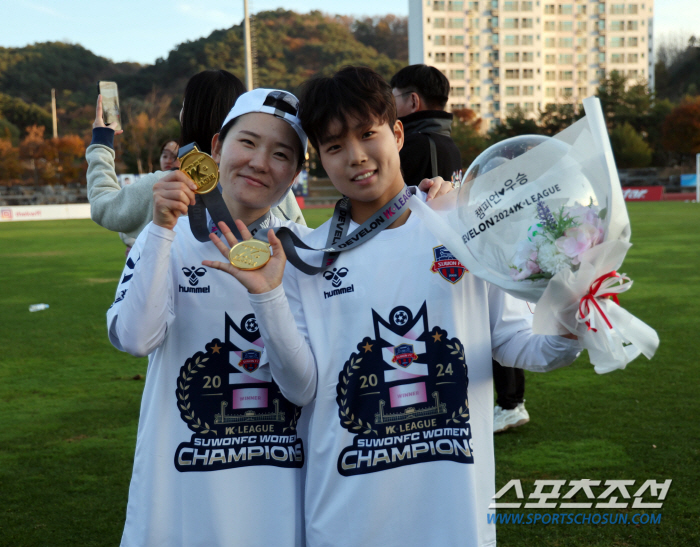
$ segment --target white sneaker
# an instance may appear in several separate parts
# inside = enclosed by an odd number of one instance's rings
[[[494,433],[499,433],[504,431],[507,429],[523,425],[529,421],[529,415],[527,415],[527,411],[523,414],[518,406],[514,409],[505,410],[497,404],[494,409]]]
[[[517,408],[523,416],[527,422],[529,421],[530,417],[528,412],[525,408],[525,400],[522,401],[524,402],[517,404]]]

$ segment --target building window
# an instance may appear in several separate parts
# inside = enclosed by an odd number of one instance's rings
[[[556,64],[556,56],[553,54],[547,54],[549,55],[545,55],[545,64]]]
[[[533,35],[525,35],[521,36],[521,44],[524,45],[533,45]]]
[[[602,80],[605,79],[606,73],[605,69],[598,69],[596,72],[597,78],[598,80]]]
[[[514,46],[519,44],[519,37],[516,35],[506,35],[504,38],[504,45],[509,46]]]
[[[558,25],[558,30],[562,32],[572,32],[573,30],[573,21],[560,21]]]
[[[598,62],[602,64],[604,64],[606,59],[605,57],[605,53],[599,53],[598,56]]]
[[[463,103],[454,103],[456,104],[452,104],[451,107],[452,111],[464,109],[466,105]]]
[[[463,80],[465,79],[465,71],[463,70],[450,70],[450,79]]]
[[[625,45],[625,41],[624,37],[611,37],[610,40],[610,47],[617,48],[626,46]]]
[[[509,69],[505,71],[505,78],[508,79],[519,79],[519,70],[517,69]]]
[[[638,76],[638,70],[634,69],[636,70],[629,70],[628,73],[628,77],[633,78],[637,78]]]
[[[498,45],[499,41],[498,39],[499,35],[495,33],[493,34],[491,34],[491,41],[492,45]]]
[[[545,80],[548,81],[552,81],[556,80],[556,71],[545,71]]]
[[[601,36],[599,38],[598,36],[597,43],[598,47],[605,47],[605,42],[606,44],[605,37]]]
[[[443,63],[446,62],[446,54],[444,53],[435,53],[435,62],[439,63]]]
[[[544,30],[547,31],[555,31],[556,29],[556,25],[555,21],[545,21],[544,24]]]
[[[624,14],[625,10],[625,5],[623,4],[612,4],[611,7],[610,13],[613,14]]]
[[[573,94],[573,88],[569,87],[565,87],[560,89],[560,96],[566,98],[570,98]]]
[[[558,7],[558,14],[563,15],[569,15],[573,14],[573,5],[571,4],[560,4]]]
[[[613,31],[624,31],[624,21],[619,20],[617,21],[611,21],[610,24],[610,30]]]
[[[473,80],[479,80],[480,78],[480,70],[478,69],[473,69],[475,70],[470,70],[470,79]]]
[[[469,1],[468,4],[468,9],[471,10],[477,10],[477,12],[479,8],[479,4],[478,1]]]
[[[443,18],[435,18],[433,24],[433,28],[445,28],[445,19]]]
[[[523,18],[522,21],[522,28],[525,29],[529,29],[533,28],[533,19],[531,18]]]
[[[450,90],[450,95],[452,96],[461,97],[465,96],[465,87],[451,87]]]
[[[563,65],[568,65],[573,64],[573,55],[571,54],[560,54],[558,58],[558,64]]]
[[[516,109],[519,106],[515,103],[507,103],[506,106],[506,112],[509,114],[513,113]]]
[[[499,69],[497,68],[493,68],[495,69],[489,69],[488,73],[488,77],[491,79],[498,78],[499,76]]]
[[[577,46],[580,47],[587,47],[587,38],[578,38],[577,41]]]
[[[519,53],[517,52],[506,52],[505,55],[505,62],[511,63],[514,62],[519,62]]]
[[[585,70],[581,70],[583,71],[578,71],[578,79],[583,81],[587,80],[587,71]]]
[[[474,62],[478,63],[480,60],[480,53],[478,52],[474,53],[470,53],[469,55],[469,58],[470,62]]]
[[[508,96],[517,96],[519,93],[519,87],[515,86],[506,86],[505,91],[505,95]]]
[[[469,40],[469,45],[473,47],[478,47],[479,45],[479,36],[471,36]]]
[[[479,18],[473,18],[469,20],[469,28],[472,30],[478,30],[479,28]]]
[[[470,95],[474,97],[480,97],[480,86],[472,86],[474,87],[470,87]]]
[[[508,12],[517,11],[518,9],[518,2],[513,0],[508,0],[504,2],[503,6],[503,10]]]
[[[462,18],[450,18],[448,21],[448,28],[457,29],[463,29],[464,27],[464,19]]]
[[[555,48],[556,46],[556,39],[553,37],[548,37],[550,38],[545,38],[544,43],[544,47],[547,48]]]
[[[577,12],[582,15],[587,13],[587,6],[585,5],[580,5],[578,6],[577,7]]]
[[[627,8],[627,12],[628,14],[632,14],[634,15],[638,13],[638,5],[636,4],[628,4]]]
[[[554,87],[546,87],[545,90],[545,96],[548,97],[555,97],[555,91],[556,91]]]
[[[534,94],[534,86],[523,86],[522,90],[522,94],[525,96],[533,96]]]
[[[534,62],[534,53],[532,52],[523,52],[522,55],[522,61],[525,62]]]
[[[611,57],[611,63],[616,64],[624,63],[624,54],[612,54]]]
[[[463,9],[464,4],[463,1],[457,0],[459,1],[449,1],[448,4],[448,11],[458,12],[462,12],[464,8]]]
[[[433,2],[433,11],[444,11],[445,9],[445,1],[441,0],[438,0]]]
[[[481,112],[481,105],[478,103],[472,103],[470,106],[470,107],[476,114],[480,114]]]
[[[462,35],[451,35],[450,37],[449,35],[449,40],[448,44],[453,46],[456,45],[460,46],[464,45],[464,36]]]
[[[597,25],[599,30],[605,30],[605,22],[604,20],[600,20],[599,22],[598,20],[598,25]]]
[[[436,35],[434,38],[433,42],[435,46],[444,46],[446,42],[446,37],[443,35]]]
[[[587,87],[579,87],[578,89],[578,93],[580,97],[583,97],[587,96]]]
[[[573,48],[573,38],[569,37],[565,37],[567,38],[559,38],[558,42],[558,46],[561,48]]]
[[[492,95],[497,95],[499,92],[499,86],[495,85],[491,85],[493,86],[490,86],[489,93]]]
[[[518,27],[518,19],[512,18],[505,18],[504,21],[504,28],[509,29],[517,29]]]
[[[546,4],[544,7],[544,13],[547,15],[551,15],[555,14],[555,5],[553,4]]]
[[[638,30],[638,21],[628,21],[627,25],[627,29],[628,31],[631,30],[635,31]]]
[[[464,54],[465,53],[462,52],[458,53],[450,53],[449,56],[449,62],[452,63],[464,63]]]
[[[628,45],[630,47],[637,47],[638,45],[638,38],[636,37],[631,37],[627,39]]]
[[[636,53],[632,53],[628,54],[627,62],[630,63],[637,63],[639,58],[639,55]]]
[[[532,102],[527,102],[523,103],[523,110],[525,113],[529,113],[534,112],[534,103]]]
[[[531,79],[534,77],[534,73],[533,69],[523,69],[522,74],[523,79]]]
[[[559,74],[559,80],[562,81],[572,81],[573,79],[573,71],[560,71]]]
[[[521,11],[527,12],[528,11],[533,11],[533,2],[531,1],[522,1],[521,4]]]
[[[583,54],[579,54],[578,56],[577,54],[577,63],[586,64],[587,62],[587,55]]]

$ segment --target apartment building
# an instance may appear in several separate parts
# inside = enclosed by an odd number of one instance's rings
[[[448,109],[472,108],[486,121],[485,128],[498,123],[517,107],[533,115],[548,104],[580,102],[585,97],[595,94],[600,79],[614,71],[624,74],[632,82],[643,79],[653,85],[652,33],[654,0],[473,0],[409,0],[409,64],[425,63],[439,68],[450,79],[451,89]]]

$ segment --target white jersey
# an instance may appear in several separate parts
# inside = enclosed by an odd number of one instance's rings
[[[202,260],[223,260],[213,243],[201,243],[192,236],[187,217],[182,217],[172,231],[150,224],[140,235],[130,253],[114,302],[107,315],[110,338],[116,347],[137,354],[151,353],[140,412],[135,459],[121,546],[283,546],[303,546],[302,471],[306,449],[296,431],[301,410],[281,394],[261,356],[264,348],[246,289],[230,275],[201,265]],[[299,232],[292,222],[284,222],[289,227]],[[283,223],[272,217],[273,227]]]
[[[428,231],[415,214],[403,226],[384,231],[360,247],[340,254],[338,260],[321,275],[309,276],[292,269],[283,286],[301,333],[306,337],[316,359],[319,378],[315,402],[303,411],[312,410],[308,436],[306,482],[306,541],[310,547],[486,546],[495,544],[495,526],[486,522],[494,487],[492,355],[505,365],[544,371],[571,363],[580,349],[577,343],[555,337],[532,336],[529,308],[472,275]],[[260,305],[251,297],[260,323],[270,330],[284,304],[284,293],[275,289],[281,297]],[[310,246],[324,246],[331,220],[305,239]],[[276,344],[265,341],[271,353]]]

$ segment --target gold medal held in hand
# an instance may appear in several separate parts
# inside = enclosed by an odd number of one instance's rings
[[[269,261],[271,254],[269,244],[259,240],[251,239],[249,240],[240,242],[232,247],[229,253],[229,259],[231,264],[242,270],[256,270],[263,267]]]
[[[210,192],[216,188],[219,178],[219,172],[217,164],[212,157],[198,149],[196,143],[191,144],[180,148],[178,156],[181,164],[179,170],[185,173],[197,186],[196,194],[204,194]]]

